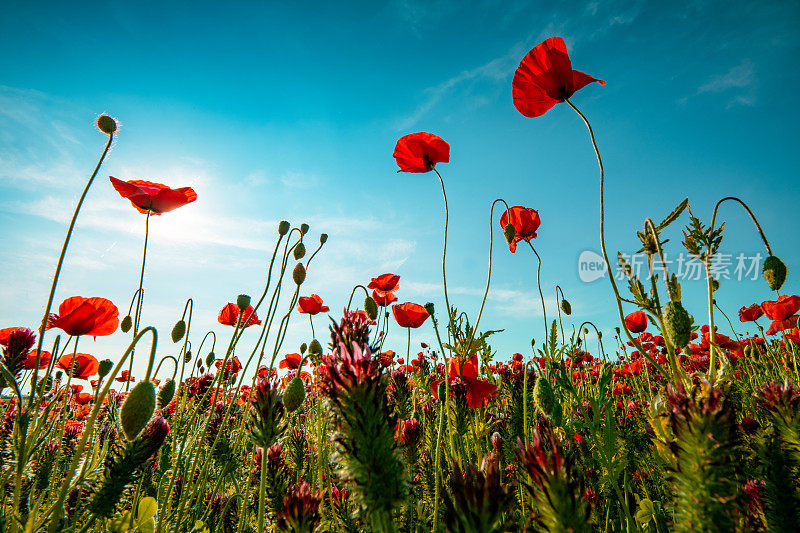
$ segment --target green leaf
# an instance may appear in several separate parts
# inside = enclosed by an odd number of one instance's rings
[[[688,205],[689,200],[690,199],[686,198],[656,227],[656,230],[659,231],[663,229],[676,220],[682,213]]]
[[[156,516],[158,508],[157,501],[151,497],[144,497],[139,503],[137,517],[137,522],[141,523],[152,519]]]
[[[638,524],[643,527],[655,518],[655,508],[653,502],[647,498],[643,498],[639,503],[638,510],[636,511],[635,518]]]

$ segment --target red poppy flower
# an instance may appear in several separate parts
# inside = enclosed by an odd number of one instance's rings
[[[770,325],[766,333],[768,335],[774,335],[788,329],[792,329],[798,325],[798,315],[793,315],[784,320],[773,320]]]
[[[101,336],[109,335],[115,332],[119,324],[117,307],[108,299],[98,297],[86,298],[79,296],[74,296],[63,301],[60,305],[57,314],[50,314],[47,323],[47,330],[54,327],[61,329],[69,335],[76,336],[82,335]]]
[[[239,321],[239,316],[240,314],[238,306],[234,303],[228,303],[223,307],[218,316],[218,322],[223,325],[236,326]],[[240,326],[243,327],[248,327],[252,325],[259,325],[262,323],[254,312],[253,306],[251,305],[244,311]]]
[[[236,375],[242,368],[241,362],[238,357],[234,356],[226,362],[224,376],[228,377],[231,374]],[[222,365],[222,360],[217,360],[214,364],[218,371]]]
[[[299,368],[300,363],[302,358],[300,354],[296,353],[292,353],[286,355],[283,360],[279,364],[279,368],[295,369]]]
[[[321,297],[313,293],[310,297],[300,297],[298,301],[298,306],[297,308],[299,313],[304,313],[312,315],[315,315],[321,312],[329,312],[329,307],[323,305],[323,301]]]
[[[24,364],[23,369],[28,370],[34,369],[36,362],[37,350],[32,350],[26,355],[26,359]],[[51,353],[47,351],[42,351],[40,357],[39,368],[41,369],[46,368],[49,364],[52,357]]]
[[[393,292],[398,290],[400,276],[394,274],[388,273],[380,275],[376,278],[371,278],[371,282],[366,286],[370,289],[374,289],[385,293],[388,292]]]
[[[67,354],[61,357],[57,363],[57,367],[63,370],[69,375],[71,372],[73,378],[85,380],[96,374],[99,366],[99,362],[94,356],[83,353],[77,353],[75,354]]]
[[[131,377],[128,370],[123,370],[120,375],[116,379],[115,377],[115,381],[120,382],[135,382],[135,378]]]
[[[479,367],[477,355],[473,355],[460,366],[457,357],[451,357],[448,372],[448,384],[452,384],[455,379],[459,379],[465,384],[467,392],[466,398],[468,406],[472,408],[480,408],[496,397],[497,393],[497,386],[483,380],[478,379]],[[438,385],[444,380],[437,380],[431,383],[431,391],[434,397],[438,399]]]
[[[9,339],[12,333],[13,333],[20,329],[26,329],[28,328],[14,327],[0,329],[0,345],[4,346],[8,346]]]
[[[625,324],[628,329],[633,333],[641,333],[646,329],[648,324],[648,320],[647,316],[645,312],[641,311],[636,311],[630,314],[625,317]]]
[[[764,312],[759,304],[753,304],[748,307],[742,307],[739,311],[739,318],[741,322],[745,322],[754,321],[761,317],[764,313]]]
[[[171,211],[196,200],[197,195],[191,187],[185,187],[173,189],[163,184],[142,180],[134,180],[122,181],[113,177],[109,177],[112,185],[122,197],[128,199],[137,210],[145,214],[150,213],[156,215]]]
[[[450,152],[450,145],[439,137],[433,134],[424,132],[419,132],[403,136],[397,142],[393,155],[400,169],[399,171],[418,173],[428,172],[433,169],[436,163],[449,162]]]
[[[78,392],[73,395],[73,401],[80,405],[85,405],[89,403],[94,396],[90,393],[86,393]]]
[[[386,307],[397,300],[397,298],[393,292],[384,292],[376,290],[373,290],[372,297],[378,306],[382,307]]]
[[[420,327],[426,320],[429,316],[425,308],[418,304],[408,302],[403,304],[396,304],[392,306],[394,318],[401,327],[416,328]]]
[[[537,236],[536,232],[540,225],[540,218],[538,212],[534,209],[521,206],[515,206],[502,213],[500,220],[500,224],[503,229],[510,223],[515,228],[515,235],[513,241],[509,244],[509,248],[512,253],[516,252],[517,243],[523,240],[529,243],[531,239]]]
[[[533,48],[522,60],[515,73],[512,84],[513,102],[518,111],[527,117],[541,116],[554,105],[564,101],[589,83],[594,82],[604,85],[606,83],[582,72],[573,69],[563,39],[559,37],[552,37]]]
[[[781,295],[777,301],[766,301],[761,304],[761,307],[769,319],[774,320],[784,320],[792,316],[800,310],[800,296],[795,295],[791,296],[785,295]]]

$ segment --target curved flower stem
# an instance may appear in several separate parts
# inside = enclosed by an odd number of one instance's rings
[[[558,319],[561,332],[562,344],[564,344],[564,333],[562,320],[561,316],[561,300],[562,300],[565,300],[563,289],[557,283],[556,288],[556,304],[558,315]],[[559,301],[559,291],[561,295],[561,299]]]
[[[452,313],[447,290],[446,271],[446,255],[448,231],[449,219],[449,212],[448,203],[442,176],[434,166],[433,170],[439,179],[441,185],[443,197],[445,212],[444,237],[443,242],[442,265],[443,285],[446,309],[448,316],[448,328],[451,334],[455,335],[455,332]]]
[[[546,312],[546,308],[540,281],[541,269],[542,263],[541,258],[538,253],[529,241],[526,241],[529,245],[536,256],[538,261],[537,274],[537,284],[542,306],[543,311],[543,315],[545,334],[545,340],[544,344],[546,350],[549,345],[549,337],[547,316]]]
[[[597,145],[593,130],[587,118],[568,98],[564,100],[581,118],[584,122],[589,132],[590,138],[598,163],[600,175],[600,231],[601,249],[617,304],[619,319],[623,329],[630,342],[653,364],[666,376],[666,372],[664,372],[662,367],[649,356],[641,345],[633,336],[625,324],[621,298],[618,287],[614,278],[607,252],[605,241],[605,218],[604,195],[604,183],[605,183],[603,162]]]
[[[584,321],[579,327],[579,331],[582,330],[585,325],[591,325],[595,331],[597,336],[601,351],[601,355],[604,361],[605,359],[605,354],[603,345],[602,340],[602,335],[594,323],[590,321]]]
[[[505,205],[507,216],[510,208],[505,200],[501,198],[495,200],[491,205],[490,211],[489,228],[490,232],[489,253],[487,280],[484,294],[476,321],[471,331],[469,339],[466,345],[470,350],[477,331],[488,295],[491,280],[492,268],[493,233],[493,211],[495,206],[498,202],[502,202]]]
[[[83,203],[92,184],[108,152],[114,137],[113,132],[108,135],[108,140],[96,166],[89,179],[81,195],[77,204],[68,228],[57,263],[42,321],[42,326],[39,333],[36,351],[36,358],[32,382],[32,391],[36,390],[41,354],[47,322],[53,302],[58,281],[66,253],[76,221]],[[28,403],[29,409],[32,405],[37,394],[33,393],[29,396]],[[11,531],[16,531],[17,525],[15,521],[12,521],[12,527]]]
[[[442,434],[445,424],[445,420],[448,414],[450,394],[449,373],[449,362],[446,356],[436,320],[432,315],[432,321],[444,362],[445,402],[441,407],[436,440],[434,464],[435,464],[434,473],[434,511],[432,525],[432,533],[436,533],[438,524],[439,501],[441,472],[441,463],[440,459],[441,453]]]
[[[361,284],[357,284],[352,290],[351,293],[347,306],[347,311],[349,311],[355,291],[359,288],[363,289],[367,298],[368,297],[370,296],[367,288]]]
[[[773,255],[771,247],[761,226],[753,212],[745,202],[739,198],[734,196],[730,196],[720,199],[715,206],[713,212],[710,230],[713,231],[715,227],[715,222],[718,209],[723,202],[730,200],[738,202],[748,213],[756,228],[769,255]]]
[[[134,338],[137,335],[140,324],[141,315],[143,303],[143,279],[145,270],[147,247],[149,232],[149,221],[151,212],[148,208],[145,224],[145,233],[143,249],[142,262],[138,290],[137,289],[138,297],[136,300],[136,306],[134,318],[133,331]],[[132,351],[129,362],[129,376],[132,376],[132,370],[135,352]],[[130,386],[130,379],[126,383],[126,391],[128,391]]]

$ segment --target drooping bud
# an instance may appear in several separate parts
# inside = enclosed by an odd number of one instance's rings
[[[719,284],[720,285],[718,280],[714,278],[712,278],[711,281],[711,286],[712,292],[716,292],[719,288]]]
[[[99,362],[97,372],[100,379],[102,379],[110,372],[113,367],[113,362],[108,359],[104,359]]]
[[[171,332],[171,338],[173,343],[177,343],[184,337],[186,330],[186,322],[182,319],[175,324]]]
[[[433,316],[435,311],[435,308],[433,302],[429,302],[424,305],[424,307],[429,316]]]
[[[208,352],[210,353],[206,356],[205,363],[206,367],[211,368],[212,365],[215,360],[215,356],[213,352]]]
[[[290,226],[289,222],[284,220],[279,223],[278,229],[279,235],[283,236],[284,235],[289,232],[290,228]]]
[[[318,340],[314,339],[310,342],[309,349],[309,353],[312,354],[318,354],[316,355],[322,354],[322,349],[321,345]]]
[[[305,385],[299,375],[290,381],[283,394],[283,400],[284,406],[288,412],[292,412],[302,405],[305,398]]]
[[[295,260],[299,260],[303,258],[305,256],[306,250],[305,245],[301,242],[299,242],[295,247],[293,251],[293,255]]]
[[[251,299],[249,295],[241,294],[237,296],[236,306],[242,314],[250,305]]]
[[[309,231],[309,225],[305,223],[302,223],[300,227],[301,234],[304,235]]]
[[[300,353],[301,355],[305,354],[306,350],[308,349],[308,345],[304,342],[300,344]]]
[[[509,223],[504,228],[503,232],[506,240],[509,245],[513,242],[516,235],[516,231],[513,225]]]
[[[102,115],[97,118],[97,127],[104,133],[111,135],[116,131],[117,127],[116,121],[111,117],[105,114]]]
[[[562,311],[565,315],[571,315],[572,309],[571,310],[571,305],[566,299],[562,299],[560,303],[560,307]]]
[[[533,395],[537,406],[545,415],[550,416],[553,414],[556,402],[555,395],[550,380],[543,376],[540,376],[537,380],[534,388]]]
[[[293,270],[292,277],[295,283],[299,286],[304,282],[306,276],[306,272],[304,267],[302,263],[298,262]]]
[[[191,360],[192,355],[190,351],[187,351],[184,355],[184,364],[188,364]]]
[[[371,296],[366,296],[364,303],[364,309],[371,320],[376,320],[378,313],[378,309],[377,304]]]
[[[323,232],[320,236],[320,244],[325,244],[328,238],[328,234],[324,233]]]
[[[535,340],[533,337],[530,342],[532,349],[536,348],[535,347]]]
[[[159,391],[157,397],[158,402],[158,406],[161,410],[168,405],[172,399],[174,395],[176,387],[175,381],[173,379],[169,379]]]
[[[665,327],[667,336],[674,346],[681,347],[687,346],[690,340],[692,320],[688,313],[679,301],[669,301],[664,309],[664,315]]]
[[[120,421],[126,437],[129,441],[134,439],[141,431],[145,427],[152,416],[156,406],[156,393],[154,385],[151,381],[141,381],[133,387],[123,403],[120,412]]]
[[[763,275],[769,286],[773,290],[778,291],[785,281],[787,273],[787,269],[785,265],[778,257],[771,255],[765,261],[763,267]]]
[[[132,319],[130,315],[126,315],[123,319],[120,324],[120,329],[123,333],[127,333],[131,329],[132,325]]]

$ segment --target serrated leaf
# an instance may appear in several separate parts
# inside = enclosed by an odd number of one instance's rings
[[[656,231],[660,231],[676,220],[688,206],[689,198],[686,198],[656,227]]]

